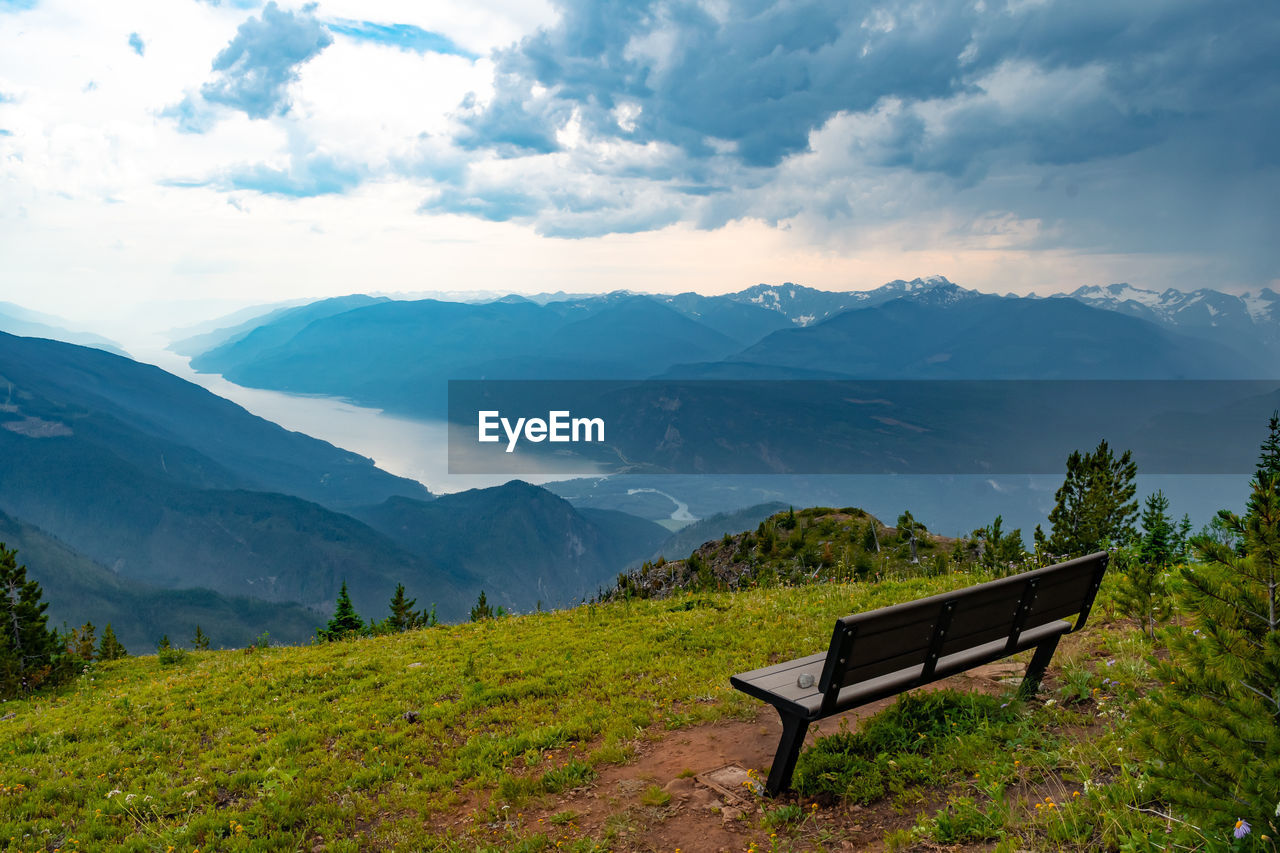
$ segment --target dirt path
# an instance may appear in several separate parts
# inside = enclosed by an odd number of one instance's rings
[[[712,773],[731,764],[740,771],[752,769],[761,780],[766,775],[782,729],[776,711],[764,704],[752,720],[729,720],[666,733],[642,744],[636,757],[626,765],[604,767],[591,785],[529,806],[514,816],[529,834],[541,832],[565,844],[583,838],[605,839],[614,851],[680,851],[684,853],[733,853],[749,850],[753,840],[762,852],[774,849],[769,829],[761,824],[765,813],[787,803],[799,803],[793,795],[774,802],[754,795],[739,783],[740,793],[722,785],[720,791],[703,781],[733,778],[733,772]],[[808,801],[800,803],[805,815],[795,839],[780,849],[881,850],[886,832],[913,825],[916,812],[902,813],[887,801],[869,807]],[[948,688],[996,694],[1009,688],[999,680],[1020,675],[1024,665],[1005,661],[985,666],[919,689],[926,690]],[[839,730],[843,719],[850,726],[897,701],[888,698],[812,725],[805,743]],[[479,820],[473,813],[458,823]]]

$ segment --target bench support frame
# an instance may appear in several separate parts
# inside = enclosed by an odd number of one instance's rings
[[[765,793],[772,798],[789,789],[810,724],[825,717],[918,687],[962,670],[952,664],[937,672],[957,606],[965,596],[996,583],[1010,583],[1011,578],[838,620],[816,685],[812,678],[800,687],[815,686],[821,698],[817,705],[787,699],[776,687],[758,688],[751,679],[768,675],[770,670],[795,664],[814,665],[819,655],[732,677],[733,686],[772,704],[779,713],[783,730],[765,786]],[[968,663],[965,668],[1030,649],[1034,650],[1016,695],[1024,701],[1035,697],[1062,636],[1082,628],[1089,614],[1108,564],[1105,553],[1099,553],[1029,573],[1010,615],[1008,635],[996,652],[985,653]],[[935,606],[939,608],[928,624],[930,632],[917,673],[910,678],[870,689],[841,701],[842,684],[855,653],[855,638],[869,621],[905,608]],[[1084,588],[1078,588],[1074,598],[1076,623],[1052,622],[1061,628],[1049,633],[1050,624],[1042,620],[1058,618],[1054,615],[1032,617],[1037,611],[1037,602],[1046,589],[1042,581],[1049,573],[1083,569],[1089,560]],[[1056,613],[1062,612],[1062,605],[1050,599],[1049,607],[1057,607]],[[1039,632],[1037,637],[1023,636],[1033,630]]]
[[[787,713],[781,709],[777,709],[781,719],[783,731],[765,787],[766,793],[771,797],[776,797],[779,792],[788,789],[810,724],[809,720]]]

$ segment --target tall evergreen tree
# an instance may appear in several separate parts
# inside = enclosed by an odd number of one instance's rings
[[[398,583],[394,594],[390,602],[390,608],[391,614],[387,621],[387,626],[396,631],[405,631],[418,625],[420,616],[413,609],[416,604],[416,599],[407,599],[403,583]]]
[[[1098,550],[1104,542],[1123,545],[1134,535],[1133,523],[1137,515],[1136,488],[1136,467],[1129,450],[1116,459],[1106,440],[1102,440],[1093,452],[1082,454],[1076,450],[1068,457],[1066,479],[1055,495],[1055,505],[1049,515],[1052,532],[1046,544],[1047,549],[1054,555],[1080,556]]]
[[[208,635],[204,634],[200,625],[197,623],[192,642],[192,648],[196,650],[208,650],[210,641]]]
[[[118,639],[109,622],[104,629],[100,642],[97,655],[99,660],[106,661],[128,657],[128,652]]]
[[[317,630],[318,635],[327,640],[338,640],[361,633],[364,629],[364,623],[362,619],[356,612],[348,592],[347,585],[344,579],[341,585],[335,606],[335,612],[327,624],[326,628]]]
[[[1280,482],[1268,472],[1258,473],[1250,500],[1251,511],[1243,518],[1227,512],[1223,518],[1242,546],[1238,549],[1205,535],[1194,540],[1202,562],[1184,569],[1178,599],[1191,624],[1169,628],[1169,657],[1154,664],[1161,687],[1138,706],[1138,733],[1149,760],[1147,770],[1155,785],[1155,794],[1198,825],[1207,837],[1219,837],[1225,850],[1233,821],[1242,820],[1251,825],[1254,837],[1280,837],[1280,810],[1276,802],[1280,784],[1280,607]]]
[[[1258,474],[1271,474],[1274,483],[1280,483],[1280,410],[1274,411],[1269,419],[1268,430],[1268,436],[1263,442],[1260,450],[1259,461],[1256,466]]]
[[[1154,639],[1156,622],[1167,617],[1170,606],[1166,577],[1178,555],[1176,541],[1177,532],[1168,515],[1169,501],[1160,490],[1146,498],[1141,520],[1142,534],[1137,546],[1122,556],[1123,580],[1116,590],[1118,602],[1126,614],[1138,619],[1144,632]]]
[[[57,633],[47,628],[46,603],[42,601],[42,590],[37,582],[26,577],[26,565],[19,565],[16,560],[17,552],[0,543],[0,696],[8,697],[30,690],[69,673],[68,661]]]

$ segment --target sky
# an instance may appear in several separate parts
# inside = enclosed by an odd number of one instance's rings
[[[615,290],[727,292],[783,280],[835,290],[869,289],[894,279],[938,274],[983,291],[1045,294],[1122,281],[1150,289],[1211,287],[1237,293],[1280,285],[1280,17],[1273,0],[1050,0],[889,2],[721,0],[326,0],[304,3],[239,0],[0,0],[0,299],[86,323],[211,315],[245,304],[358,292]]]

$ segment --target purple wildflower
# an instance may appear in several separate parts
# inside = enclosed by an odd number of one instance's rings
[[[1242,818],[1237,820],[1234,830],[1234,836],[1237,840],[1243,838],[1251,832],[1251,825]]]

